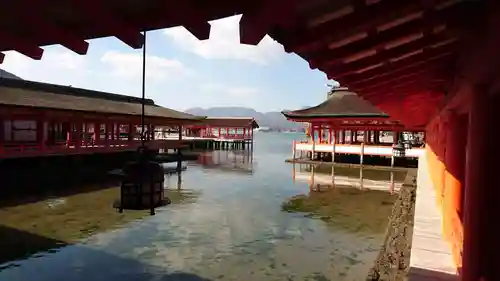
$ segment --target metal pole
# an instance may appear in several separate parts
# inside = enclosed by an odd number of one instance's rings
[[[146,35],[147,33],[145,29],[144,34],[143,50],[142,65],[142,86],[141,115],[141,146],[145,146],[145,101],[146,73]]]

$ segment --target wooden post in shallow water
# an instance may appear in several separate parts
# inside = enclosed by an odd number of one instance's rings
[[[296,158],[296,140],[293,140],[292,143],[292,160],[295,160]]]
[[[333,134],[332,149],[332,162],[334,165],[335,161],[335,156],[336,140],[336,136],[334,132]]]
[[[393,194],[395,188],[394,177],[394,171],[391,171],[390,176],[390,194]]]
[[[364,158],[364,142],[361,143],[360,158],[360,163],[361,167],[363,166]]]
[[[360,167],[360,189],[361,189],[365,188],[363,186],[363,167]]]

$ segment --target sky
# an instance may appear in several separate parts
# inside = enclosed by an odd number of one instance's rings
[[[296,109],[317,104],[325,99],[328,81],[324,73],[317,70],[311,70],[307,62],[295,54],[285,52],[282,45],[267,36],[256,46],[239,44],[239,25],[240,15],[210,22],[211,30],[210,39],[201,42],[183,27],[152,31],[147,33],[146,80],[146,97],[151,98],[159,105],[179,110],[185,110],[192,107],[237,106],[250,107],[262,112]],[[142,50],[134,50],[115,37],[91,40],[87,55],[81,56],[59,45],[44,47],[44,57],[38,62],[16,52],[5,52],[6,56],[0,67],[24,79],[57,84],[134,96],[141,96]]]

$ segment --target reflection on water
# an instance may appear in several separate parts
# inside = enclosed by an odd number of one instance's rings
[[[317,189],[323,186],[332,187],[339,185],[345,186],[383,190],[388,191],[391,193],[399,190],[406,176],[407,172],[403,170],[383,170],[371,167],[370,168],[352,167],[346,167],[330,165],[292,164],[292,177],[294,181],[297,180],[308,181],[310,189]]]
[[[2,237],[22,237],[27,241],[37,241],[47,249],[59,245],[70,245],[26,259],[5,263],[0,273],[0,280],[48,280],[281,280],[364,280],[381,244],[389,210],[394,196],[382,190],[371,191],[366,182],[371,180],[381,185],[387,184],[386,179],[365,179],[365,188],[336,185],[328,191],[310,191],[308,180],[301,180],[298,171],[293,182],[289,165],[283,162],[289,149],[289,135],[269,134],[257,134],[257,143],[253,158],[241,153],[214,152],[198,162],[190,163],[180,179],[176,174],[167,176],[165,183],[174,204],[157,209],[157,215],[152,217],[141,211],[118,213],[110,206],[119,193],[115,187],[55,199],[3,208],[0,215],[2,219],[0,230]],[[314,177],[318,181],[323,168],[318,167]],[[342,172],[335,170],[335,180],[340,181]],[[363,176],[371,174],[364,170]]]

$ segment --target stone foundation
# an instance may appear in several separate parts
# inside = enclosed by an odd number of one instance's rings
[[[416,192],[416,170],[409,171],[406,179],[400,191],[400,195],[393,207],[384,243],[376,260],[374,266],[370,271],[367,281],[382,280],[386,281],[393,280],[404,280],[408,273],[410,265],[410,256],[411,250],[414,219]]]

